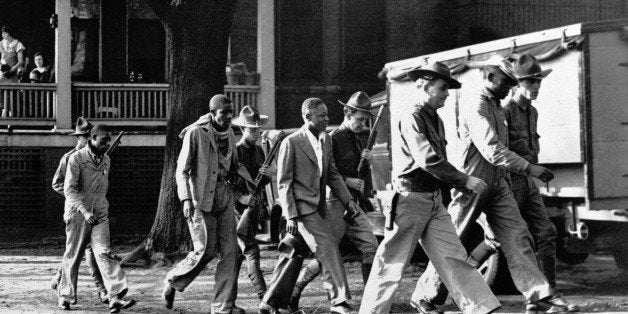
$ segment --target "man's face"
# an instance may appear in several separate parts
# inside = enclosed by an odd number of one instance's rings
[[[44,64],[43,57],[39,55],[34,58],[35,65],[38,67],[43,67]]]
[[[83,136],[79,135],[80,136],[76,136],[77,141],[77,145],[79,149],[84,147],[86,146],[88,141],[88,137],[87,136]]]
[[[513,87],[511,81],[503,72],[499,71],[495,71],[489,79],[489,88],[495,95],[499,99],[504,99],[508,94],[512,87]]]
[[[347,120],[349,129],[355,133],[359,133],[365,126],[369,118],[369,114],[366,113],[362,111],[356,111],[346,118],[348,119]]]
[[[6,40],[8,40],[10,36],[9,35],[7,32],[2,32],[2,38]]]
[[[231,123],[231,122],[233,115],[233,109],[232,104],[228,103],[229,104],[222,104],[219,108],[215,110],[214,117],[216,123],[223,127],[228,127]]]
[[[254,128],[246,127],[242,129],[243,133],[242,138],[246,141],[250,143],[255,143],[259,138],[259,136],[261,132],[261,128]]]
[[[95,149],[96,154],[104,154],[107,150],[109,147],[109,143],[111,140],[111,136],[109,132],[102,131],[92,136],[91,141],[92,148]]]
[[[521,93],[524,97],[528,99],[533,100],[537,99],[539,91],[541,84],[541,79],[524,79],[519,82],[519,88],[521,89]]]
[[[449,88],[448,84],[442,79],[438,79],[434,81],[427,85],[426,89],[426,93],[428,96],[428,103],[433,109],[437,109],[442,108],[445,104],[445,100],[448,98],[449,94],[448,90]]]
[[[308,125],[320,131],[325,131],[329,121],[327,106],[323,104],[315,108],[310,109],[308,114],[305,116]]]

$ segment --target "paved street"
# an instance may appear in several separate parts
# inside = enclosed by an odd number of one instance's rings
[[[63,313],[55,310],[56,301],[55,294],[49,287],[50,279],[60,261],[61,249],[22,249],[0,250],[0,313],[18,312]],[[590,255],[584,264],[573,266],[563,264],[559,265],[558,282],[560,287],[569,300],[581,306],[584,313],[628,312],[628,280],[622,279],[610,254]],[[162,307],[159,295],[163,278],[169,267],[155,267],[148,269],[126,268],[130,287],[129,297],[135,298],[139,303],[131,309],[123,312],[144,313],[166,312],[183,313],[208,313],[210,309],[210,298],[212,294],[214,263],[211,263],[206,271],[183,293],[177,294],[174,309],[168,312]],[[104,305],[97,302],[96,295],[84,264],[79,279],[79,301],[72,313],[84,313],[101,312],[106,309]],[[423,268],[415,265],[409,268],[396,297],[393,313],[414,313],[408,303],[415,282]],[[302,304],[306,313],[327,313],[328,303],[320,278],[305,291]],[[238,305],[253,313],[256,308],[258,300],[243,269],[240,278]],[[353,297],[352,303],[357,307],[361,298],[362,288],[360,267],[358,263],[350,262],[345,263]],[[500,295],[499,298],[504,306],[498,313],[523,313],[522,297],[517,295]],[[275,251],[263,251],[262,267],[265,277],[269,282],[276,257]],[[132,247],[118,247],[118,251],[130,249]],[[447,309],[455,312],[455,307],[450,305]]]

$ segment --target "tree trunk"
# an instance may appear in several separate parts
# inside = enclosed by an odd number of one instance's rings
[[[225,66],[227,61],[228,39],[230,34],[236,2],[235,0],[180,0],[176,1],[164,0],[145,0],[159,17],[166,29],[168,48],[171,58],[169,99],[170,107],[167,129],[164,163],[158,206],[153,225],[145,243],[125,258],[126,263],[152,251],[170,253],[188,249],[190,245],[189,233],[177,194],[175,179],[176,162],[182,144],[179,135],[182,129],[208,112],[209,99],[216,94],[223,93],[225,80]]]

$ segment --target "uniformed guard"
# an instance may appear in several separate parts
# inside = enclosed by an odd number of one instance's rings
[[[508,172],[526,173],[545,181],[551,180],[553,176],[552,172],[541,166],[533,164],[508,149],[508,127],[500,102],[517,83],[512,64],[506,59],[498,57],[488,61],[483,71],[483,89],[477,98],[465,106],[461,106],[458,133],[466,148],[462,150],[463,170],[466,174],[479,177],[488,183],[488,189],[474,196],[454,191],[449,210],[463,244],[468,245],[471,224],[484,212],[506,259],[514,284],[527,300],[526,309],[531,313],[542,313],[568,310],[567,302],[559,295],[555,295],[545,277],[539,270],[534,252],[532,239],[526,223],[520,213],[512,192],[507,182]],[[424,272],[418,283],[422,284],[420,295],[416,295],[412,298],[430,304],[444,302],[447,293],[437,274],[433,270]]]
[[[383,240],[377,251],[372,270],[363,295],[360,313],[389,313],[398,286],[411,256],[419,242],[447,287],[452,293],[453,299],[464,313],[488,313],[500,307],[499,302],[474,267],[467,262],[467,254],[456,233],[450,217],[442,203],[441,182],[449,183],[465,194],[482,193],[486,188],[485,182],[477,177],[462,173],[447,161],[444,125],[436,111],[443,106],[451,88],[460,88],[461,84],[451,77],[449,67],[441,62],[435,62],[409,71],[408,75],[418,88],[418,103],[393,126],[398,132],[400,139],[397,145],[392,145],[394,187],[397,192],[393,213],[388,213],[392,226],[387,226]],[[423,313],[432,312],[437,309],[427,307],[413,296],[411,305]]]
[[[235,205],[237,222],[237,235],[240,254],[237,265],[237,272],[239,272],[243,259],[246,259],[248,276],[260,299],[264,296],[267,288],[260,265],[260,251],[258,243],[255,237],[259,222],[261,199],[259,195],[252,195],[252,186],[241,179],[237,189],[238,195]],[[259,114],[256,108],[249,106],[244,106],[237,118],[233,120],[232,124],[240,127],[243,135],[236,145],[240,163],[247,169],[251,178],[255,178],[260,174],[262,178],[258,185],[262,186],[268,184],[270,176],[270,167],[263,164],[265,159],[262,147],[256,144],[260,136],[261,128],[268,120],[268,116]]]

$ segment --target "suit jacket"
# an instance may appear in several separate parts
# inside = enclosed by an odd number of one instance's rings
[[[218,152],[218,146],[214,139],[215,135],[211,124],[212,118],[208,113],[197,121],[184,129],[179,136],[183,138],[183,144],[178,158],[175,176],[177,185],[178,196],[181,201],[187,200],[191,200],[195,208],[208,212],[212,212],[215,189],[219,171]],[[231,169],[236,171],[240,176],[248,181],[252,181],[245,168],[238,164],[238,156],[236,148],[236,141],[235,136],[231,128],[229,128],[229,146],[227,156],[231,157]]]
[[[277,175],[279,201],[283,211],[283,215],[288,219],[296,218],[316,212],[320,207],[325,206],[325,189],[320,187],[328,185],[344,205],[352,198],[342,178],[336,167],[333,159],[331,138],[328,134],[324,134],[323,153],[323,165],[322,174],[320,176],[315,152],[310,143],[305,132],[311,132],[304,126],[283,140],[279,151]]]

